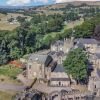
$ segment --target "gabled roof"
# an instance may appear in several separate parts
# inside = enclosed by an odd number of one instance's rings
[[[98,44],[99,43],[96,39],[86,38],[85,39],[81,38],[79,39],[75,39],[75,41],[83,44]]]
[[[51,81],[70,81],[70,79],[68,78],[51,78]]]
[[[96,53],[95,56],[98,58],[96,59],[100,59],[100,53]]]
[[[65,56],[63,55],[65,55],[63,51],[55,52],[56,51],[51,51],[47,54],[53,57]]]
[[[53,59],[50,55],[46,55],[38,54],[31,54],[29,57],[28,61],[33,62],[38,62],[45,65],[45,67],[47,67]]]
[[[64,69],[64,67],[60,65],[57,65],[55,69],[54,68],[54,72],[65,72]]]
[[[59,46],[60,45],[64,45],[64,40],[59,40],[55,42],[51,45]]]

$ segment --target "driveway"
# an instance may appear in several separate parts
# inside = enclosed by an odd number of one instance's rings
[[[10,91],[24,91],[25,87],[26,86],[16,85],[12,84],[8,84],[0,83],[0,91],[8,90],[8,91],[12,90]]]

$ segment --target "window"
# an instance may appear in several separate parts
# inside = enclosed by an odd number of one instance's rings
[[[59,80],[59,86],[61,86],[61,82]]]
[[[29,65],[29,69],[31,69],[31,65]]]
[[[95,88],[96,90],[96,86],[95,84]]]

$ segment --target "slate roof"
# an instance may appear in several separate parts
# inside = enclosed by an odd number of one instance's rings
[[[100,53],[96,53],[95,56],[96,54],[97,59],[100,59]]]
[[[63,66],[59,65],[57,65],[53,72],[65,72]]]
[[[78,42],[75,46],[74,48],[79,48],[83,49],[84,47],[84,45],[83,44]]]
[[[56,51],[51,51],[47,54],[53,57],[65,56],[63,55],[65,55],[63,51],[55,52]]]
[[[100,25],[97,25],[94,30],[94,32],[95,34],[100,33]]]
[[[51,81],[70,81],[70,79],[68,78],[51,78]]]
[[[36,54],[32,54],[29,56],[29,60],[27,61],[33,62],[37,61],[38,62],[45,65],[47,67],[49,63],[53,60],[51,56],[49,55],[42,55],[38,54],[40,55]]]
[[[41,55],[35,54],[31,54],[29,57],[29,61],[38,61],[42,63],[44,63],[46,61],[47,55]]]
[[[59,40],[54,43],[52,44],[56,46],[60,45],[64,45],[64,41],[63,40]]]
[[[86,39],[81,38],[79,39],[75,39],[75,42],[78,42],[84,44],[98,44],[99,42],[97,40],[89,38],[84,38]]]

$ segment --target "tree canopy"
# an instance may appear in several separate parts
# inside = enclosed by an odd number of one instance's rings
[[[65,60],[63,63],[63,65],[67,74],[72,76],[78,83],[85,78],[87,78],[87,66],[88,68],[87,63],[87,58],[86,54],[82,49],[78,48],[76,49],[75,49],[71,51],[70,51]]]
[[[31,16],[31,20],[26,20],[26,17],[24,17],[18,16],[17,19],[20,23],[20,26],[14,30],[12,31],[0,31],[0,65],[3,64],[4,64],[11,60],[18,59],[24,55],[40,50],[44,49],[48,49],[50,47],[51,43],[59,39],[68,38],[74,35],[75,38],[85,38],[89,37],[89,38],[93,36],[98,37],[99,35],[98,33],[94,34],[93,34],[95,26],[100,24],[100,15],[99,13],[96,17],[92,16],[99,12],[99,8],[92,8],[90,7],[85,13],[85,9],[84,9],[80,7],[76,7],[72,5],[68,5],[63,9],[58,8],[54,10],[62,10],[63,12],[62,14],[58,13],[52,14],[41,13],[43,14],[38,13],[34,14],[36,13],[30,12],[25,14],[29,14],[29,16]],[[79,20],[80,16],[80,14],[83,14],[84,21],[85,20],[83,24],[79,26],[77,26],[72,29],[64,29],[65,26],[63,25],[70,23],[68,22]],[[90,15],[92,13],[91,17],[87,18],[89,12]],[[74,28],[75,32],[73,34],[73,30]],[[84,15],[85,14],[87,14],[87,16]],[[96,12],[95,14],[93,13]],[[28,13],[32,13],[30,14]],[[96,10],[93,10],[94,9]],[[67,25],[66,26],[67,28]],[[53,33],[55,34],[52,34]]]

